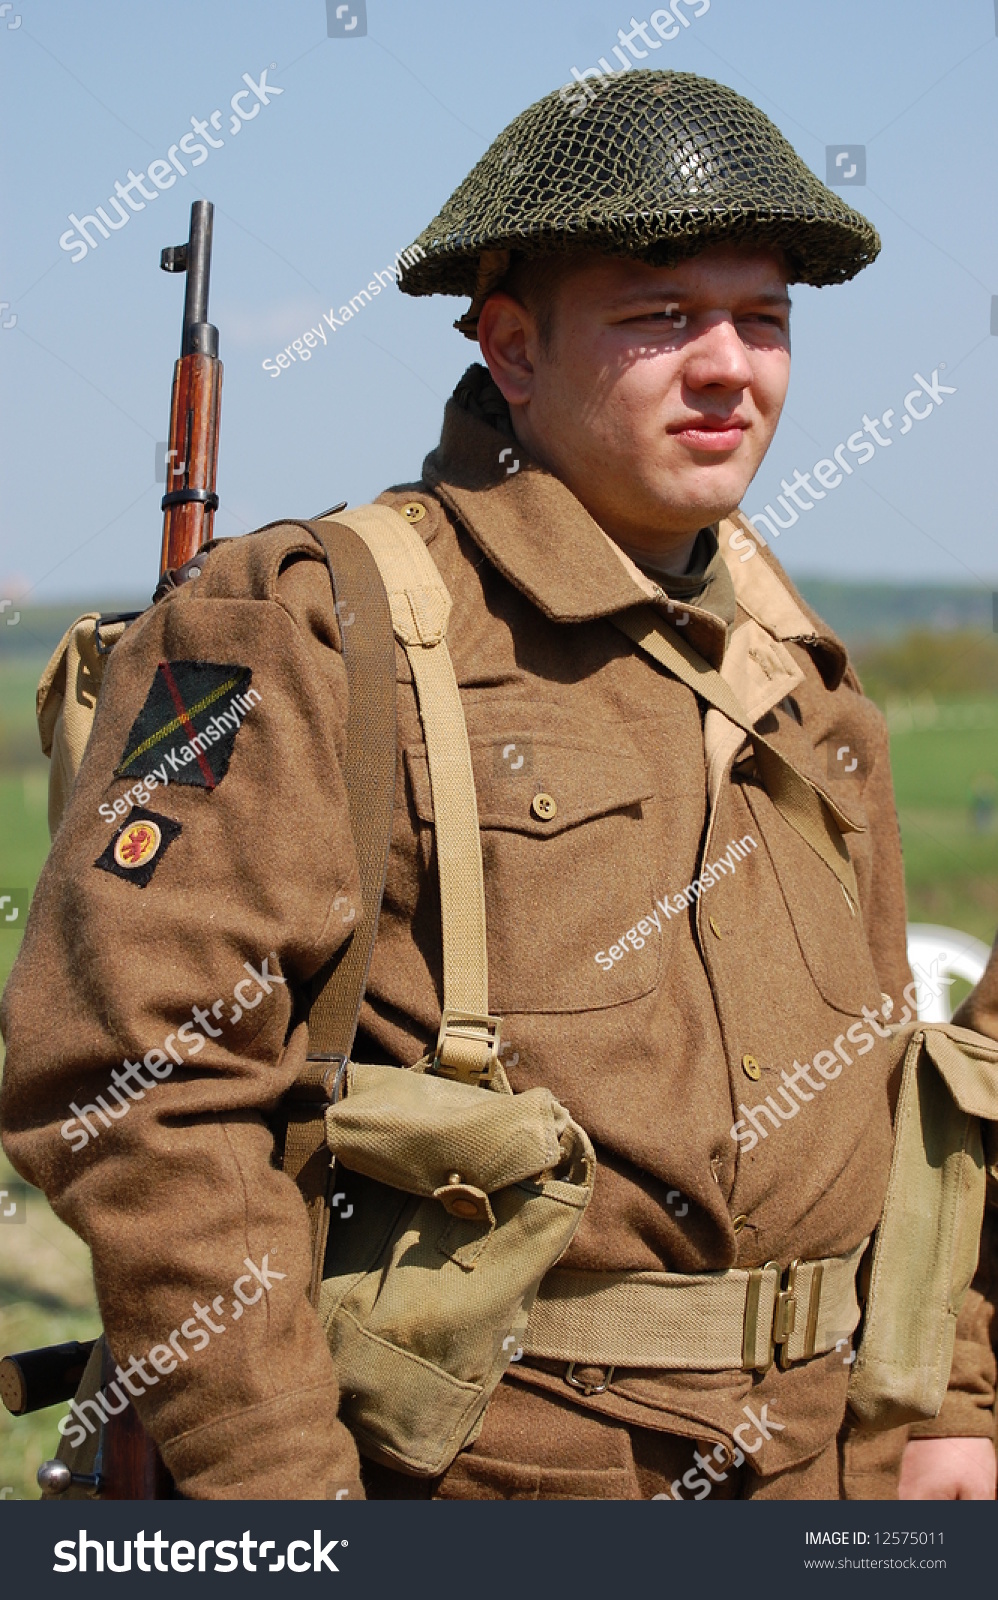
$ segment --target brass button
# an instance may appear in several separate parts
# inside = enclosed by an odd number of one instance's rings
[[[408,502],[402,506],[401,513],[411,525],[419,522],[424,519],[427,514],[425,505],[419,502]]]
[[[549,794],[542,792],[534,796],[530,808],[532,813],[538,820],[545,821],[551,820],[557,813],[557,804],[553,797]]]
[[[722,933],[714,917],[710,916],[708,919],[709,926],[716,938],[721,939],[722,937]]]
[[[749,1054],[742,1056],[742,1068],[748,1078],[753,1081],[757,1081],[761,1076],[761,1068],[756,1058]]]
[[[745,1214],[738,1214],[732,1220],[732,1229],[737,1234],[741,1232],[747,1223],[748,1219]]]
[[[461,1219],[486,1221],[495,1226],[495,1218],[487,1194],[475,1185],[462,1181],[459,1174],[455,1172],[448,1175],[448,1182],[433,1191],[433,1198],[439,1201],[451,1216]]]

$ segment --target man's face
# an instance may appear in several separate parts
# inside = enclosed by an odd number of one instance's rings
[[[722,244],[669,269],[615,258],[586,257],[564,274],[553,289],[551,344],[545,349],[535,318],[510,296],[498,293],[485,302],[480,323],[480,342],[494,379],[510,403],[517,436],[528,451],[567,485],[606,532],[637,549],[664,550],[735,509],[756,472],[777,426],[789,380],[789,304],[784,266],[779,254]]]

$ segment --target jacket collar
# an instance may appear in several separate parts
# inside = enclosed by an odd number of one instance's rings
[[[453,399],[447,402],[440,445],[423,462],[423,480],[458,518],[495,567],[547,617],[558,622],[585,622],[649,601],[657,589],[618,550],[565,484],[530,458],[514,438],[465,411]]]

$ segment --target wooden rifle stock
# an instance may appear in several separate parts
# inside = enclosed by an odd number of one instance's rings
[[[100,1498],[133,1500],[168,1499],[173,1497],[173,1481],[153,1441],[144,1429],[130,1401],[119,1414],[110,1416],[102,1427],[100,1451]],[[110,1384],[116,1382],[116,1364],[106,1341],[103,1346],[101,1389],[105,1394]]]

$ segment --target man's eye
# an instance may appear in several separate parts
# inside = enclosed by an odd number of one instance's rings
[[[685,314],[678,311],[678,307],[674,305],[669,305],[663,310],[645,312],[627,320],[634,322],[650,322],[667,323],[674,328],[684,328],[688,322]]]

